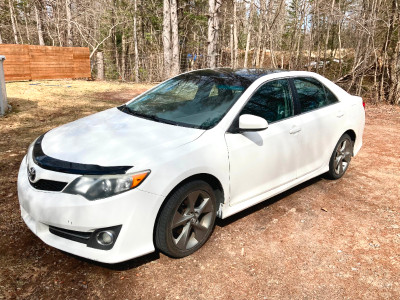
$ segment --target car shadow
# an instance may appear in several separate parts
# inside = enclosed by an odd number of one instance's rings
[[[292,188],[273,197],[263,201],[255,205],[233,215],[226,218],[227,219],[222,219],[218,218],[216,221],[216,226],[223,227],[230,225],[238,220],[243,218],[267,207],[297,192],[298,191],[308,187],[326,178],[324,175],[320,175],[307,181]]]
[[[114,264],[103,263],[85,258],[69,253],[60,250],[62,253],[76,259],[76,260],[107,269],[114,271],[124,271],[132,269],[137,268],[143,265],[151,262],[156,260],[160,258],[160,254],[158,251],[136,258],[126,261]]]
[[[325,177],[324,175],[320,175],[303,183],[292,188],[280,194],[262,202],[254,206],[248,208],[236,214],[225,219],[216,219],[216,226],[223,227],[227,226],[237,221],[269,206],[287,197],[296,192],[314,184],[324,179]],[[114,271],[126,271],[132,269],[137,268],[143,265],[159,259],[160,257],[160,252],[158,251],[136,258],[123,262],[115,264],[111,264],[103,263],[84,258],[62,251],[65,254],[78,260],[84,262],[107,269]]]

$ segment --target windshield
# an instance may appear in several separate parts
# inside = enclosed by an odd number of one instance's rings
[[[250,85],[251,81],[239,76],[208,71],[209,72],[202,71],[184,74],[169,80],[159,85],[154,89],[140,96],[134,101],[119,109],[123,111],[131,114],[161,122],[189,127],[204,129],[208,129],[214,127],[223,117],[245,90]]]

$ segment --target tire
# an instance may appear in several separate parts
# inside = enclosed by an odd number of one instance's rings
[[[335,180],[341,178],[345,173],[350,163],[353,152],[353,142],[348,134],[344,134],[339,140],[335,147],[330,159],[329,166],[328,177]]]
[[[180,258],[190,255],[202,247],[211,235],[214,228],[217,208],[217,203],[215,195],[211,187],[205,181],[195,180],[187,183],[177,189],[168,199],[161,211],[157,222],[155,234],[155,243],[158,250],[171,257]]]

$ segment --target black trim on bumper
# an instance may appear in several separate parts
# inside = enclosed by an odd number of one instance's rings
[[[97,175],[120,174],[125,174],[128,169],[132,168],[132,166],[111,166],[107,167],[91,164],[85,164],[70,162],[50,157],[45,154],[42,149],[42,141],[45,133],[36,140],[34,145],[32,154],[34,162],[42,168],[49,170],[60,172],[73,174],[90,175]]]
[[[64,238],[81,243],[85,244],[89,247],[98,249],[103,250],[108,250],[112,249],[116,241],[122,227],[122,224],[117,226],[102,228],[98,229],[93,232],[84,232],[69,230],[52,226],[49,226],[49,231],[53,234],[58,236]],[[114,240],[112,244],[108,245],[103,245],[98,243],[96,239],[98,233],[103,231],[112,231],[114,236]]]

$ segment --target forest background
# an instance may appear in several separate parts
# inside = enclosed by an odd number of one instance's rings
[[[329,78],[350,92],[362,96],[373,103],[387,102],[393,104],[400,104],[400,0],[94,0],[0,0],[0,44],[29,44],[67,47],[82,46],[89,47],[92,73],[95,78],[98,72],[98,62],[104,61],[105,79],[141,82],[157,82],[185,71],[210,67],[255,68],[277,68],[314,71]]]

